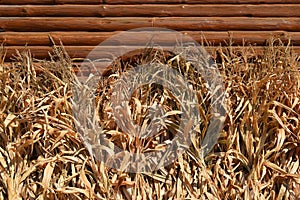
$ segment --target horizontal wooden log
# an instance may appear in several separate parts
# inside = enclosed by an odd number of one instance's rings
[[[36,4],[43,5],[47,5],[52,4],[55,2],[52,0],[42,0],[44,1],[36,0],[12,0],[14,1],[10,0],[0,0],[0,5],[22,5],[31,4],[38,5]]]
[[[273,30],[300,31],[300,18],[258,18],[236,17],[172,17],[150,18],[141,17],[139,18],[130,17],[124,18],[119,17],[107,18],[60,18],[59,17],[51,18],[34,17],[30,18],[12,17],[0,17],[0,30],[5,31],[34,32],[59,31],[118,31],[146,27],[161,27],[178,30],[196,31],[194,30],[211,31],[246,30],[268,31]]]
[[[70,57],[76,60],[80,60],[82,61],[86,58],[92,59],[97,59],[102,58],[107,63],[107,59],[111,59],[113,55],[109,52],[116,52],[116,54],[120,52],[120,47],[107,47],[107,52],[102,51],[93,51],[95,47],[87,46],[65,46],[64,48]],[[6,61],[12,61],[13,56],[16,55],[16,51],[20,52],[30,50],[30,51],[34,58],[39,59],[49,59],[49,52],[51,53],[53,50],[53,48],[44,46],[27,47],[15,46],[11,46],[9,47],[5,47],[6,55]],[[253,51],[253,55],[257,54],[261,54],[265,52],[266,46],[241,47],[234,47],[234,46],[230,48],[234,51],[249,51],[249,52]],[[217,50],[223,47],[210,47],[205,47],[205,50],[214,57]],[[296,54],[300,55],[300,46],[293,46],[291,50]],[[138,47],[130,47],[133,49],[131,50],[138,49]]]
[[[48,5],[14,6],[8,5],[0,7],[0,17],[204,17],[250,17],[300,17],[300,4],[285,4],[284,6],[279,4],[267,4],[263,5],[243,4],[239,5],[217,4],[213,5],[205,4],[186,5],[182,4],[176,5],[165,5],[151,4],[147,5],[143,4],[144,5]]]
[[[273,3],[278,3],[282,4],[289,3],[299,3],[300,1],[298,0],[142,0],[144,1],[136,0],[102,0],[106,3],[111,4],[136,4],[155,3],[177,3],[198,4],[202,3],[205,4],[219,4],[223,3],[232,4],[239,4],[243,3],[250,4],[248,3],[254,4]]]
[[[113,37],[119,33],[119,31],[112,32],[29,32],[25,33],[15,32],[4,32],[0,33],[0,43],[3,43],[8,46],[22,46],[26,45],[33,46],[51,46],[55,44],[59,45],[61,41],[65,46],[96,46],[107,39]],[[186,35],[192,38],[199,43],[218,45],[220,44],[225,45],[231,42],[234,45],[252,44],[255,45],[266,45],[267,40],[272,38],[270,37],[278,38],[287,45],[290,39],[291,45],[300,46],[300,32],[270,31],[236,31],[226,32],[206,31],[202,32],[198,31],[182,31],[181,33]],[[117,45],[122,42],[128,45],[132,44],[132,45],[150,40],[149,35],[143,33],[133,32],[131,38],[129,37],[120,41],[116,41],[112,43]],[[165,38],[165,43],[170,43],[174,42],[174,37]]]
[[[167,4],[176,4],[180,3],[195,4],[206,3],[213,4],[225,3],[232,4],[239,4],[244,3],[249,4],[254,4],[275,3],[283,4],[290,3],[296,3],[294,4],[300,3],[300,1],[298,0],[142,0],[144,1],[136,0],[42,0],[44,1],[38,0],[0,0],[0,5],[24,5],[28,4],[37,5],[41,5],[62,4],[148,4],[146,3],[154,4],[152,3],[158,4],[162,3]]]

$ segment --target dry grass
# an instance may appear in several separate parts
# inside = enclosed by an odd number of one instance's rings
[[[152,173],[131,174],[107,168],[104,164],[94,159],[85,148],[75,127],[70,100],[72,96],[72,86],[76,81],[70,58],[60,48],[56,48],[51,61],[40,61],[36,66],[29,52],[24,52],[17,56],[11,67],[3,63],[4,51],[0,52],[0,99],[0,199],[203,199],[300,199],[300,169],[299,165],[300,145],[300,70],[298,56],[293,54],[291,47],[272,42],[263,55],[258,56],[250,47],[233,53],[230,47],[220,48],[216,54],[216,58],[225,86],[229,107],[224,128],[219,139],[212,152],[203,159],[200,155],[202,132],[198,132],[189,149],[173,163]],[[136,100],[131,102],[132,113],[136,123],[143,124],[147,112],[145,108],[155,101],[159,101],[167,111],[176,111],[180,106],[168,92],[164,92],[162,88],[154,85],[142,87],[134,94]],[[110,139],[117,145],[126,149],[137,147],[142,141],[132,141],[129,136],[117,129],[105,111],[109,102],[109,87],[103,83],[99,90],[99,98],[108,98],[103,100],[100,109],[100,123]],[[172,139],[172,126],[176,125],[178,118],[175,113],[168,118],[172,123],[164,128],[159,137],[150,139],[146,142],[151,149],[160,148],[157,143]],[[205,94],[205,89],[193,71],[188,71],[187,76],[199,93]],[[207,118],[199,126],[204,130]],[[200,107],[205,108],[207,102],[203,102]],[[119,71],[112,71],[111,76]],[[183,74],[188,70],[181,69]]]

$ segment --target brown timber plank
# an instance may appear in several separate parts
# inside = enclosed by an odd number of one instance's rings
[[[105,0],[55,0],[55,3],[58,4],[104,4],[105,2]]]
[[[21,52],[25,50],[30,50],[30,51],[34,58],[41,59],[45,59],[49,58],[49,52],[52,52],[53,48],[52,47],[40,46],[33,46],[35,47],[30,46],[26,47],[20,46],[8,46],[10,47],[5,47],[6,55],[6,61],[12,61],[8,58],[10,58],[14,55],[16,55],[16,50],[20,51]],[[100,56],[98,51],[94,51],[96,52],[91,53],[94,49],[94,47],[90,46],[66,46],[64,47],[71,58],[78,58],[82,59],[86,58],[89,54],[89,58],[92,59],[107,58],[111,58],[111,54],[109,53],[105,54],[102,50]],[[230,48],[234,51],[243,51],[247,49],[252,48],[255,53],[260,54],[264,53],[266,47],[262,46],[258,46],[250,47],[244,46],[246,47],[232,47]],[[220,47],[205,47],[206,51],[212,55],[213,56],[214,56],[217,49],[220,49]],[[292,51],[297,54],[299,55],[300,53],[300,46],[294,46]],[[107,48],[111,52],[115,51],[119,51],[119,47],[115,47],[109,46],[111,47],[104,47]],[[130,47],[133,49],[137,49],[139,47]]]
[[[3,33],[4,31],[35,32],[62,31],[118,31],[144,27],[162,27],[182,31],[180,30],[194,31],[196,30],[209,31],[248,30],[264,31],[276,30],[295,31],[300,31],[300,18],[259,18],[237,17],[173,17],[149,18],[142,17],[136,18],[132,17],[124,18],[120,17],[106,18],[71,18],[62,18],[56,17],[52,18],[32,17],[24,18],[20,17],[0,17],[0,29]]]
[[[255,4],[274,3],[278,3],[282,4],[289,3],[300,3],[300,1],[298,0],[142,0],[144,1],[136,0],[102,0],[106,3],[111,4],[136,4],[155,3],[173,3],[178,4],[178,3],[197,4],[201,4],[199,3],[206,4],[219,4],[223,3],[232,4]],[[65,0],[61,0],[63,1]]]
[[[14,6],[10,5],[0,6],[0,17],[175,17],[199,17],[203,16],[210,17],[250,17],[248,16],[257,17],[300,17],[300,5],[290,4],[281,5],[279,4],[269,4],[261,5],[245,4],[237,5],[221,4],[211,5],[207,4],[183,5],[185,4],[173,5],[152,4],[146,5],[141,5],[22,5]]]
[[[195,4],[219,4],[223,3],[234,4],[254,4],[275,3],[283,4],[290,3],[295,4],[300,3],[300,0],[142,0],[144,1],[136,0],[41,0],[0,0],[0,5],[24,5],[28,4],[37,5],[41,5],[62,4],[162,4],[160,3],[167,4],[176,4],[180,3]]]
[[[0,0],[0,5],[20,5],[33,4],[46,5],[53,4],[54,2],[54,0],[42,0],[44,1],[38,0]]]
[[[0,43],[4,42],[5,45],[10,46],[22,46],[26,45],[33,46],[52,46],[54,41],[55,44],[60,44],[61,41],[64,45],[79,46],[95,46],[112,36],[118,33],[118,31],[114,32],[4,32],[0,33]]]
[[[136,28],[141,27],[149,27],[153,26],[153,18],[78,18],[74,17],[70,18],[56,17],[51,18],[33,17],[29,18],[15,17],[2,17],[0,20],[0,30],[5,31],[34,32],[57,31],[107,31],[124,30]]]
[[[55,44],[60,44],[60,40],[65,46],[96,46],[105,40],[112,37],[121,31],[115,31],[113,32],[27,32],[23,33],[17,32],[4,32],[0,33],[0,43],[3,43],[8,46],[22,46],[26,45],[33,46],[53,46],[53,40]],[[300,32],[271,31],[233,31],[229,32],[205,31],[204,32],[198,31],[182,31],[181,33],[188,35],[199,43],[208,43],[216,45],[229,43],[230,39],[234,43],[231,45],[241,45],[246,44],[265,45],[267,40],[273,37],[280,38],[286,45],[291,38],[291,45],[300,46]],[[132,45],[143,42],[147,36],[143,33],[136,33],[132,33],[132,37],[122,41],[115,41],[114,45],[119,43],[124,42],[128,45]],[[166,38],[166,43],[174,42],[174,38]]]
[[[101,0],[0,0],[0,5],[42,5],[67,4],[101,4],[104,2]]]

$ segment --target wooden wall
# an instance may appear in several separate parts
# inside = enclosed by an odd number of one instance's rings
[[[251,43],[261,48],[266,44],[266,40],[272,35],[277,35],[285,42],[291,37],[296,52],[300,52],[300,0],[141,0],[25,0],[0,0],[0,42],[4,42],[8,53],[8,57],[12,55],[16,49],[22,50],[26,44],[36,58],[45,58],[53,45],[51,38],[58,44],[62,41],[71,57],[79,57],[84,58],[93,47],[118,32],[134,28],[154,26],[169,28],[188,34],[201,43],[204,34],[206,41],[215,45],[228,41],[230,34],[235,45],[239,45]]]

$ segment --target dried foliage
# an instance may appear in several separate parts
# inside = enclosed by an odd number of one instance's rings
[[[300,169],[299,165],[300,145],[300,76],[299,57],[293,53],[292,48],[272,40],[263,55],[259,55],[250,47],[233,52],[230,46],[219,48],[216,53],[216,58],[225,86],[229,109],[226,116],[225,125],[218,142],[211,153],[203,159],[200,155],[202,132],[192,141],[190,148],[173,163],[152,173],[131,174],[107,168],[104,164],[94,159],[85,148],[75,127],[72,112],[72,85],[76,80],[72,61],[62,48],[55,48],[51,61],[35,61],[29,52],[18,53],[15,62],[8,64],[4,62],[5,51],[0,51],[0,199],[168,199],[300,199]],[[172,127],[176,126],[177,112],[179,106],[169,93],[156,85],[142,87],[136,92],[131,104],[132,113],[136,123],[143,124],[147,103],[156,101],[160,102],[170,115],[170,124],[166,126],[160,138],[153,138],[148,144],[152,149],[159,148],[159,143],[172,138]],[[129,149],[138,146],[125,133],[117,129],[107,114],[107,105],[109,105],[109,90],[100,87],[99,98],[106,98],[99,110],[100,124],[116,145]],[[186,69],[181,69],[191,81],[198,77]],[[205,88],[200,85],[201,81],[193,84],[201,93],[205,93]],[[166,58],[166,63],[178,55]],[[205,128],[205,117],[201,128]],[[111,76],[118,71],[111,71]],[[201,107],[205,107],[206,101]]]

